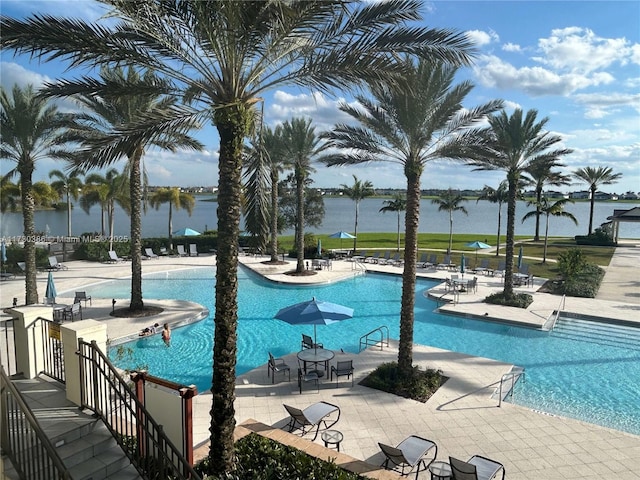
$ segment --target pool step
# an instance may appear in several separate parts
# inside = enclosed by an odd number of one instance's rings
[[[629,348],[640,351],[640,327],[636,327],[612,323],[606,323],[589,320],[573,318],[560,317],[557,322],[553,330],[552,335],[558,337],[610,346],[625,348]]]

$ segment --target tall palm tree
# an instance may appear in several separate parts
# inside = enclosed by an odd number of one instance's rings
[[[171,188],[161,188],[157,190],[150,195],[148,200],[150,205],[157,210],[158,210],[161,204],[165,203],[169,203],[168,226],[169,249],[173,249],[172,236],[173,227],[172,224],[173,209],[178,210],[185,209],[190,217],[192,213],[195,205],[195,199],[193,195],[189,193],[183,192],[177,187],[173,187]]]
[[[66,195],[67,211],[67,236],[72,237],[71,220],[71,198],[77,201],[80,195],[82,187],[82,181],[74,171],[67,175],[60,170],[55,169],[49,172],[49,178],[55,178],[59,179],[51,183],[52,188],[56,190],[61,197]]]
[[[406,85],[378,83],[371,86],[372,100],[360,94],[356,97],[360,106],[343,104],[339,107],[361,124],[357,127],[344,124],[336,125],[332,131],[324,135],[341,150],[323,160],[329,165],[358,164],[366,162],[389,161],[401,165],[407,179],[407,204],[405,216],[405,242],[398,367],[400,375],[407,378],[412,374],[412,352],[418,234],[421,192],[420,179],[428,161],[439,159],[464,157],[462,152],[477,141],[476,123],[502,106],[502,102],[494,101],[472,108],[463,108],[462,103],[473,87],[472,82],[464,81],[459,84],[453,84],[457,68],[448,64],[423,60],[416,63],[408,58],[404,60],[407,72],[405,76]]]
[[[162,73],[196,109],[170,114],[164,123],[150,122],[157,128],[176,129],[190,114],[206,115],[216,127],[220,138],[218,210],[218,241],[215,326],[213,360],[210,463],[215,473],[229,473],[233,468],[233,449],[237,310],[237,263],[241,197],[242,145],[255,104],[264,92],[285,85],[294,85],[324,91],[361,85],[368,81],[396,81],[404,76],[404,65],[396,61],[398,55],[409,53],[439,59],[459,65],[468,64],[473,50],[469,39],[459,32],[405,26],[406,22],[420,20],[420,3],[397,0],[363,4],[341,0],[310,2],[303,0],[265,2],[228,0],[190,2],[102,0],[114,8],[113,16],[120,18],[121,22],[100,27],[75,19],[71,21],[39,15],[22,20],[2,18],[0,47],[40,58],[66,58],[74,65],[98,65],[134,62]],[[91,89],[91,81],[79,83]]]
[[[550,216],[568,218],[578,225],[578,222],[574,215],[569,212],[564,211],[565,204],[569,202],[573,203],[573,201],[568,199],[561,199],[551,203],[549,201],[546,197],[542,197],[540,202],[535,201],[528,204],[536,206],[535,210],[528,212],[523,216],[522,221],[523,222],[529,218],[534,217],[536,218],[539,211],[546,217],[543,255],[543,259],[542,263],[545,264],[546,262],[548,239],[549,220]]]
[[[438,205],[438,211],[446,211],[449,215],[449,222],[450,226],[449,239],[447,254],[451,254],[452,246],[453,222],[453,212],[459,211],[468,216],[468,212],[464,206],[460,205],[463,202],[468,200],[458,193],[454,193],[450,187],[448,190],[440,194],[439,198],[432,199],[431,203]]]
[[[34,207],[53,208],[54,205],[60,198],[58,193],[48,182],[44,181],[39,181],[32,184],[32,191],[34,202]]]
[[[379,208],[379,212],[383,213],[390,212],[397,212],[397,250],[399,253],[401,244],[400,223],[401,217],[400,212],[405,211],[407,204],[406,196],[401,193],[395,193],[392,199],[383,201],[383,207]]]
[[[300,274],[305,271],[304,258],[304,229],[305,221],[304,217],[305,195],[305,188],[309,174],[315,170],[311,167],[311,163],[327,146],[326,142],[321,142],[315,133],[315,127],[311,127],[311,119],[293,118],[284,123],[282,128],[283,148],[285,161],[293,167],[295,181],[297,205],[296,214],[295,242],[297,253],[297,260],[296,273]]]
[[[552,159],[548,162],[539,162],[528,167],[523,178],[525,185],[530,185],[534,186],[535,194],[535,201],[533,205],[540,206],[543,194],[543,189],[545,185],[554,186],[561,186],[571,184],[570,177],[551,169],[566,166],[558,162],[558,159]],[[540,217],[543,212],[539,211],[536,216],[534,241],[539,241]]]
[[[84,171],[93,168],[101,168],[111,165],[125,156],[127,163],[125,169],[128,173],[131,211],[130,238],[131,276],[131,294],[129,310],[133,312],[144,310],[142,295],[142,197],[143,171],[142,164],[144,151],[152,146],[174,151],[181,146],[197,150],[202,148],[201,144],[178,129],[174,130],[156,131],[144,136],[140,136],[126,145],[122,145],[122,130],[141,120],[143,115],[155,115],[162,116],[174,111],[176,101],[174,97],[160,95],[155,92],[144,94],[133,90],[134,94],[126,94],[127,87],[136,86],[153,86],[160,81],[154,74],[148,71],[143,74],[133,68],[123,69],[119,67],[101,68],[100,76],[102,83],[113,90],[99,95],[95,93],[76,93],[78,87],[67,82],[61,82],[48,88],[49,93],[58,96],[73,96],[88,113],[80,117],[76,130],[70,137],[82,144],[85,148],[78,152],[73,160],[74,165]]]
[[[125,174],[121,174],[114,168],[109,168],[104,175],[93,173],[86,176],[82,194],[80,198],[80,206],[88,215],[92,206],[99,205],[101,209],[101,234],[104,238],[106,234],[105,223],[105,215],[109,226],[109,234],[110,242],[113,242],[115,214],[115,204],[120,205],[127,214],[130,214],[130,200],[128,180]],[[112,243],[108,249],[112,249]]]
[[[588,231],[589,236],[593,230],[593,222],[595,199],[595,195],[599,186],[616,183],[618,179],[622,177],[622,173],[613,173],[612,167],[600,167],[596,168],[592,167],[585,167],[574,171],[573,176],[580,181],[587,183],[589,185],[590,197],[590,211]]]
[[[500,183],[497,189],[486,185],[483,187],[482,191],[477,200],[478,203],[481,200],[485,200],[498,205],[498,219],[497,228],[496,251],[496,256],[499,256],[501,230],[502,210],[502,206],[508,199],[508,184],[506,180]]]
[[[38,296],[36,278],[36,249],[35,238],[33,176],[38,161],[48,157],[53,158],[62,156],[63,152],[59,148],[69,116],[60,114],[55,106],[37,94],[30,85],[24,88],[14,85],[10,95],[4,88],[0,88],[0,159],[7,160],[15,163],[15,167],[11,168],[3,177],[8,180],[19,174],[22,209],[25,260],[25,304],[38,304]]]
[[[358,179],[356,175],[353,175],[354,183],[350,186],[341,183],[340,187],[345,195],[355,202],[354,240],[353,252],[355,252],[357,248],[357,231],[358,223],[359,205],[360,201],[375,194],[372,183],[367,180],[363,181]]]
[[[5,177],[0,177],[0,212],[3,213],[7,211],[16,212],[20,197],[20,187]]]
[[[477,167],[473,170],[501,170],[506,172],[508,185],[506,250],[504,287],[503,295],[506,300],[514,299],[513,284],[513,264],[514,238],[517,194],[522,175],[529,168],[537,163],[547,163],[563,155],[570,154],[572,150],[564,148],[550,149],[563,140],[560,136],[544,131],[548,118],[537,121],[537,110],[529,110],[524,117],[522,109],[516,109],[510,117],[504,110],[489,118],[489,125],[484,131],[485,143],[472,151],[467,152],[469,165]]]

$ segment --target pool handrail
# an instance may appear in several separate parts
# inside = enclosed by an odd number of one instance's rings
[[[511,386],[509,390],[505,393],[505,397],[510,394],[511,397],[513,397],[515,385],[521,376],[524,383],[525,381],[525,371],[524,367],[520,368],[521,367],[515,367],[512,371],[502,375],[500,382],[499,392],[498,399],[498,407],[501,407],[503,396],[503,385],[506,380],[511,380]]]
[[[389,347],[389,328],[385,324],[375,329],[360,337],[359,344],[359,353],[370,346],[379,345],[381,350],[383,350],[383,346]],[[380,333],[380,340],[374,340],[368,337],[376,333]],[[386,334],[386,340],[384,339]]]

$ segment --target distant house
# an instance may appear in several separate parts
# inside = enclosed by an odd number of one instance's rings
[[[589,199],[590,197],[590,192],[588,191],[580,191],[576,192],[571,192],[568,196],[572,199]]]
[[[569,195],[559,191],[548,191],[544,194],[546,198],[554,199],[568,199]]]
[[[640,199],[640,195],[638,193],[630,191],[629,191],[625,193],[619,198],[626,200],[636,200]]]
[[[594,196],[595,200],[618,200],[618,198],[617,194],[613,194],[597,191]]]

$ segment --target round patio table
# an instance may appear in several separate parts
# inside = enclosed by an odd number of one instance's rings
[[[297,357],[299,360],[303,362],[303,369],[306,374],[307,372],[307,363],[311,363],[317,366],[319,364],[324,364],[326,372],[328,369],[328,365],[330,360],[334,358],[335,354],[332,350],[321,348],[308,348],[310,349],[305,349],[298,352]]]

